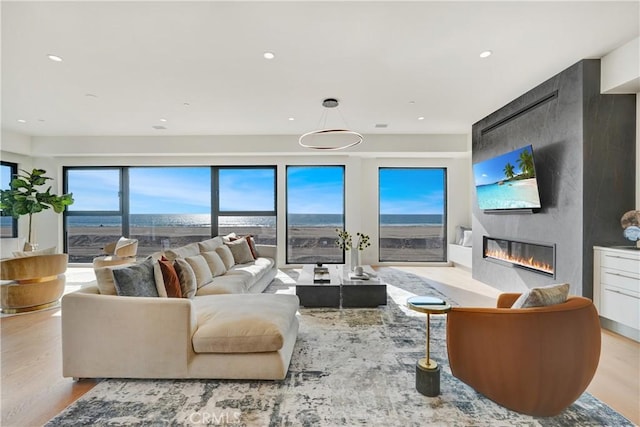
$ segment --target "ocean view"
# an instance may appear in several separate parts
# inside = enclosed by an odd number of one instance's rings
[[[131,214],[130,219],[130,227],[211,227],[211,219],[209,214]],[[288,225],[296,227],[341,227],[343,223],[343,216],[338,214],[289,214],[288,219]],[[443,225],[442,215],[381,215],[381,226],[409,226],[432,225]],[[121,221],[119,216],[67,216],[67,227],[121,227]],[[276,218],[271,216],[240,216],[226,217],[222,216],[219,221],[220,227],[239,226],[276,227]]]

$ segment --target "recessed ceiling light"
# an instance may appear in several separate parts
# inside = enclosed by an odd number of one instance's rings
[[[417,120],[421,120],[420,121],[425,119],[425,117],[421,116],[417,118]]]
[[[22,119],[21,119],[16,120],[20,123],[26,123],[26,120]]]
[[[86,92],[85,97],[93,98],[97,98],[98,96],[92,93],[87,93]]]
[[[265,52],[264,51],[263,57],[270,60],[275,58],[275,54],[272,52],[267,52],[269,51]]]
[[[486,50],[482,52],[481,52],[479,56],[482,58],[486,58],[492,55],[493,52],[490,50]]]
[[[296,119],[293,117],[289,117],[288,119],[289,121],[293,121]]]
[[[163,126],[159,125],[156,125],[152,126],[153,129],[158,130],[166,130],[167,128]]]
[[[165,118],[160,118],[159,121],[162,122],[167,122],[167,119]]]
[[[62,57],[52,54],[48,54],[47,57],[51,60],[55,62],[61,62],[63,61]]]
[[[45,120],[43,119],[38,119],[39,122],[45,122]]]
[[[184,101],[183,106],[188,107],[191,105],[189,104],[191,103],[185,102]]]
[[[416,103],[415,101],[409,101],[409,104],[413,104],[412,105]]]
[[[377,123],[376,125],[375,123],[375,128],[387,128],[388,126],[388,124],[384,123]]]

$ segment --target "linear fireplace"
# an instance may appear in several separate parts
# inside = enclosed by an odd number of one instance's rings
[[[550,276],[555,277],[555,244],[536,243],[500,238],[494,238],[483,235],[483,258],[489,261],[496,262],[505,265],[523,269]]]

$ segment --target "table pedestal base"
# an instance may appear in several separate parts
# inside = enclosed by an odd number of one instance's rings
[[[436,365],[434,369],[427,369],[421,366],[420,362],[416,362],[416,387],[417,391],[426,396],[431,397],[437,397],[440,393],[440,366]]]

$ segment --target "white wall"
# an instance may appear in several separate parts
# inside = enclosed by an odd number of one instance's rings
[[[636,93],[636,204],[636,209],[640,209],[640,37],[639,37],[614,50],[602,58],[601,63],[601,92],[609,94]]]

